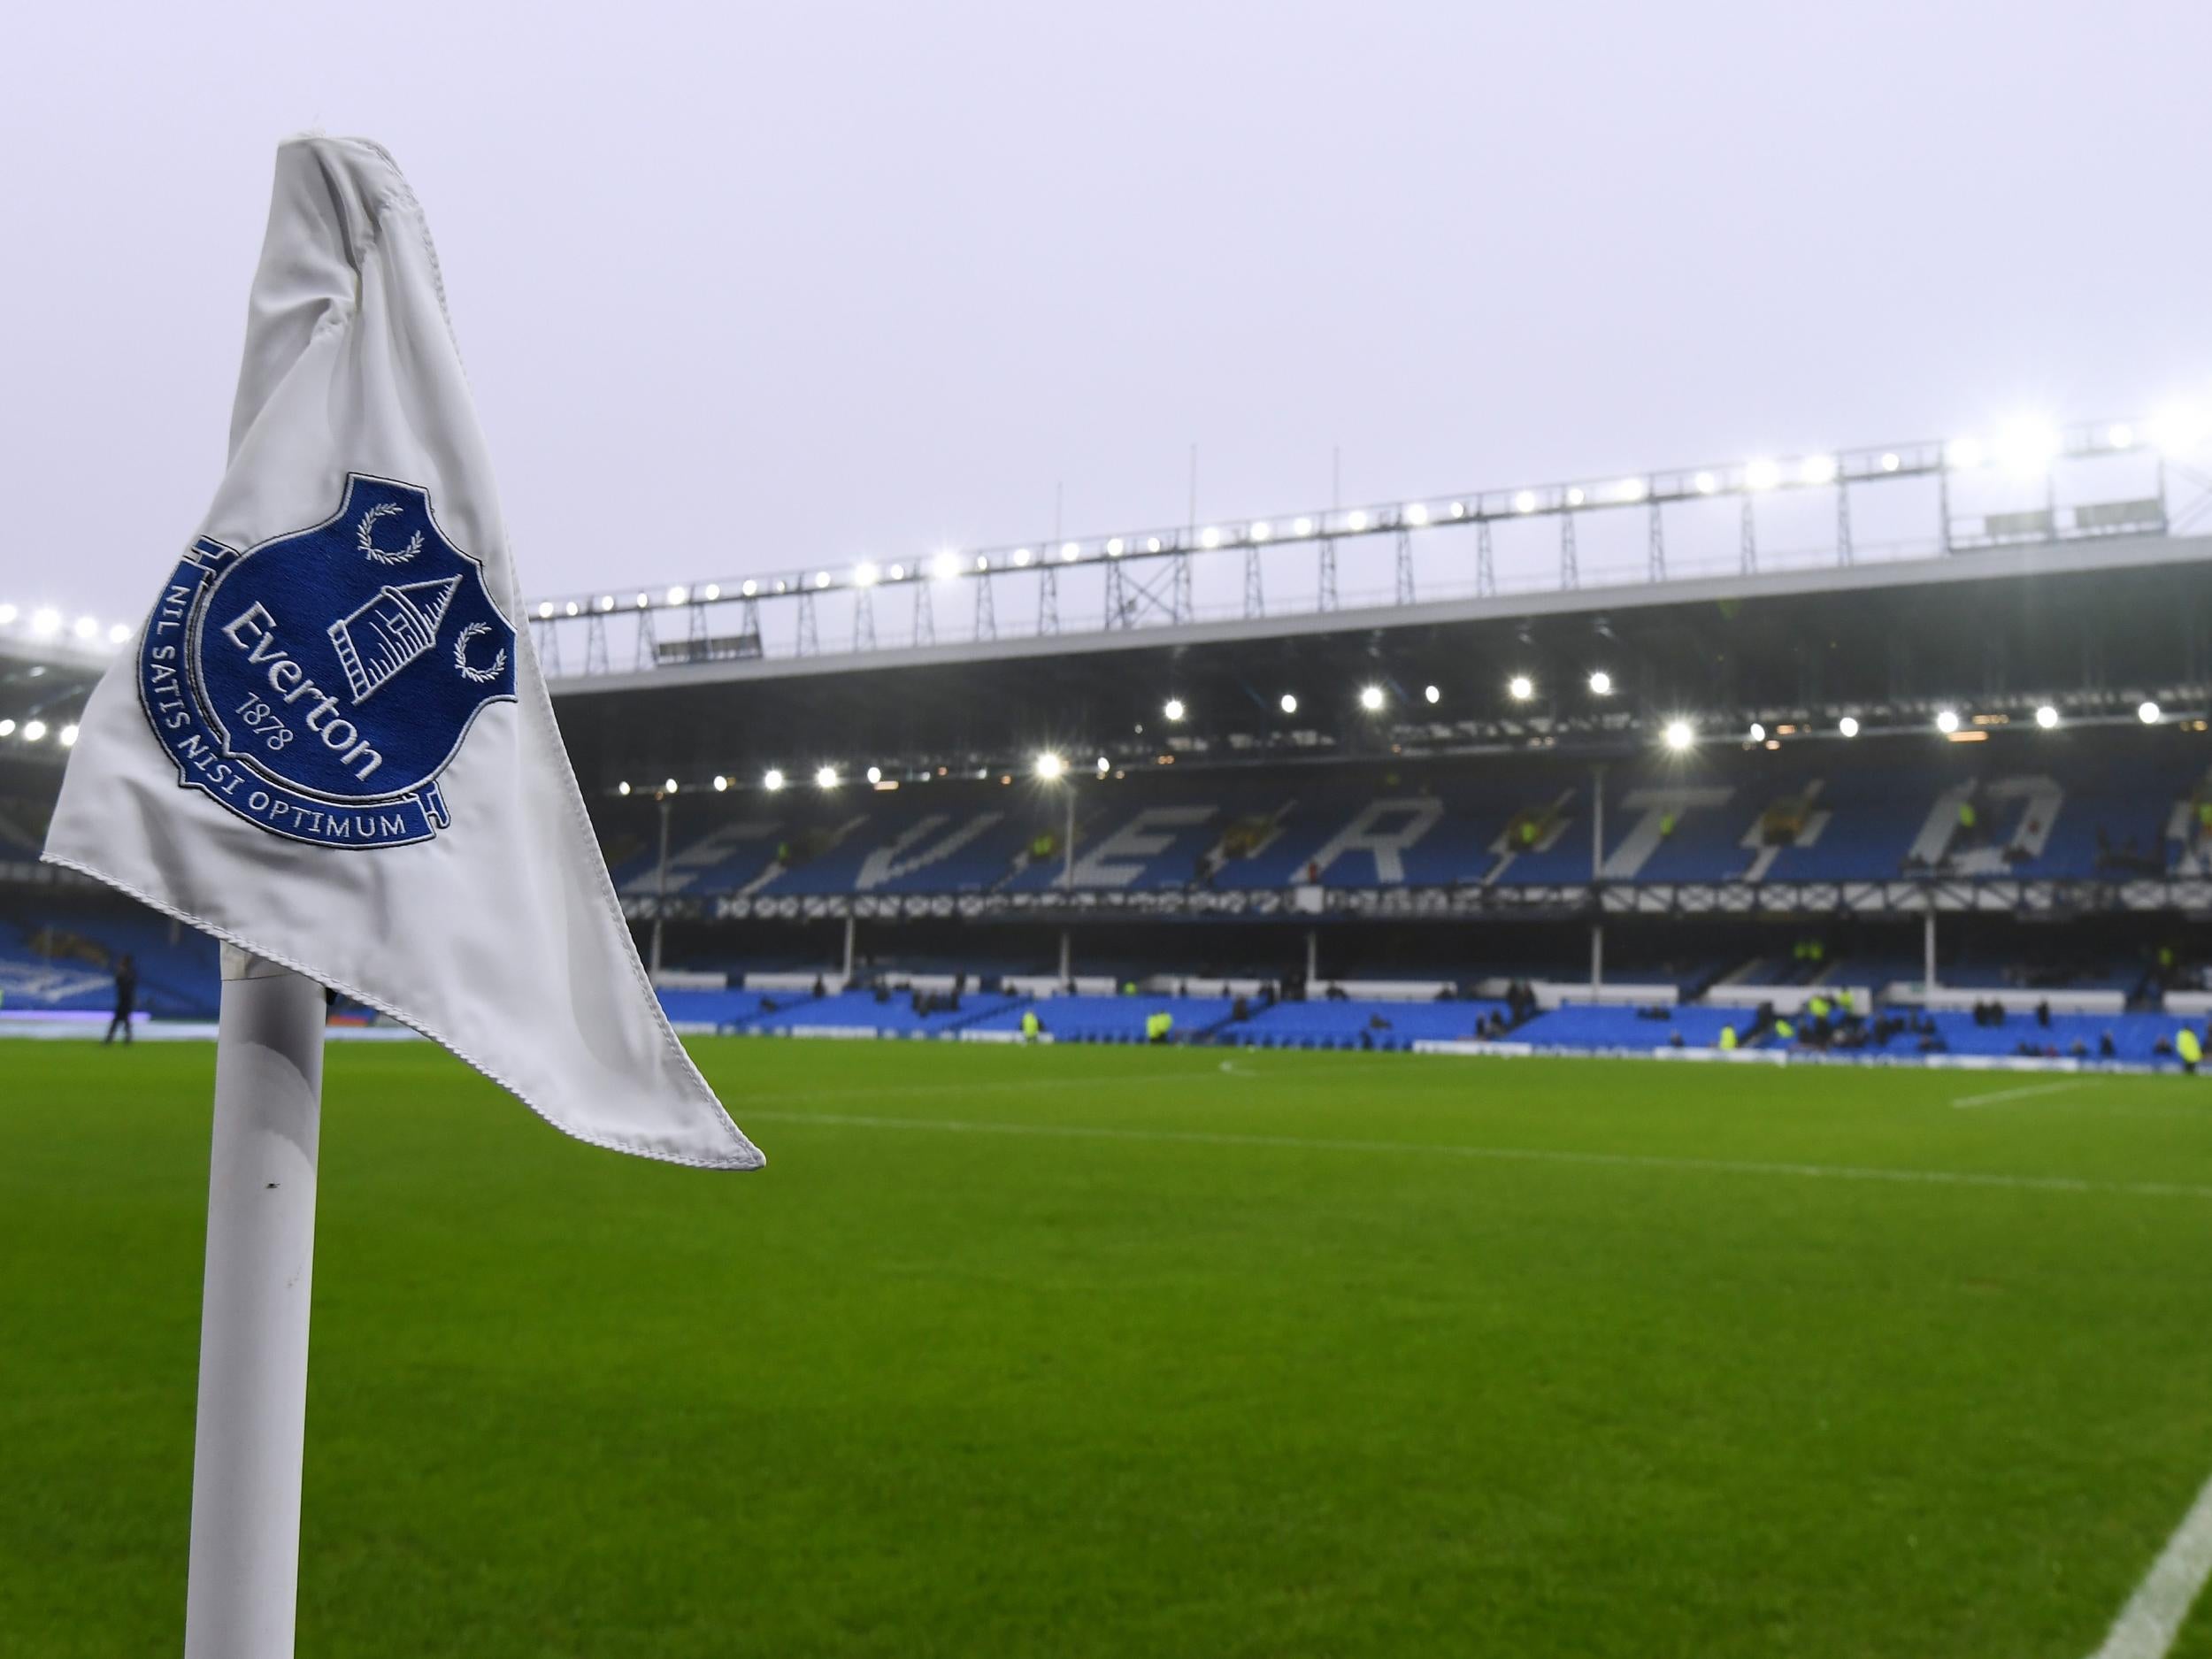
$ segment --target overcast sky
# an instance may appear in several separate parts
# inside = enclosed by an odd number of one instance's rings
[[[0,288],[0,471],[9,506],[0,600],[136,618],[217,481],[275,142],[303,127],[373,136],[395,151],[428,211],[529,591],[706,577],[1047,535],[1062,485],[1070,534],[1182,521],[1194,441],[1202,518],[1325,504],[1339,444],[1347,503],[1951,434],[2024,409],[2065,419],[2131,414],[2212,387],[2211,5],[2190,3],[1944,4],[1030,4],[245,7],[214,1],[188,7],[29,7],[11,23]]]

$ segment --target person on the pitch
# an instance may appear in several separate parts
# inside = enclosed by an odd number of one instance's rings
[[[126,952],[118,957],[114,970],[114,1012],[103,1041],[104,1044],[112,1041],[119,1029],[126,1044],[132,1042],[131,1023],[134,1010],[137,978],[134,959]]]

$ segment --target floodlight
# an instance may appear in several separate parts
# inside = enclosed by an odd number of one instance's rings
[[[728,787],[729,780],[726,775],[721,774],[716,774],[712,780],[712,787],[716,792],[726,792]]]
[[[626,780],[618,781],[617,791],[619,795],[626,797],[631,794],[631,786]]]
[[[1147,537],[1147,551],[1156,554],[1162,550],[1162,544],[1159,537],[1156,536]]]
[[[1838,722],[1838,730],[1842,736],[1847,739],[1855,737],[1860,732],[1860,723],[1855,716],[1846,715]]]
[[[1450,516],[1455,520],[1465,517],[1466,510],[1464,503],[1460,501],[1454,501],[1450,505]]]
[[[2110,426],[2106,435],[2108,445],[2115,449],[2124,449],[2131,448],[2135,441],[2134,428],[2129,424],[2123,422]]]
[[[1566,493],[1566,503],[1571,506],[1580,506],[1586,499],[1584,490],[1579,487],[1571,487]]]
[[[1101,756],[1096,758],[1095,764],[1095,770],[1102,776],[1110,770],[1110,763],[1107,757]]]
[[[1031,550],[1025,547],[1017,549],[1012,556],[1012,563],[1018,567],[1026,567],[1031,561],[1032,556]]]
[[[1364,511],[1356,510],[1347,516],[1348,528],[1356,532],[1365,530],[1368,520]]]
[[[704,598],[710,602],[718,600],[720,594],[720,588],[718,584],[710,583],[703,590]]]
[[[0,739],[12,735],[16,732],[17,723],[12,718],[0,718]]]
[[[603,595],[598,601],[599,609],[603,612],[610,611],[614,608],[614,597],[611,595]]]
[[[541,602],[538,607],[538,614],[541,618],[549,618],[553,614],[554,608],[551,602]]]
[[[836,787],[839,782],[839,777],[834,766],[826,764],[817,769],[814,780],[818,787],[826,789]]]
[[[131,630],[127,625],[117,624],[111,626],[108,631],[109,643],[119,645],[130,639]]]
[[[868,782],[872,785],[879,784],[883,777],[880,766],[872,764],[866,770],[865,776]]]
[[[1957,731],[1960,724],[1959,717],[1955,711],[1947,708],[1939,711],[1936,717],[1936,724],[1939,730],[1947,735]]]
[[[26,722],[21,728],[21,733],[26,741],[36,742],[42,740],[46,733],[47,727],[42,720],[34,718]]]
[[[1839,465],[1835,457],[1824,455],[1809,457],[1801,463],[1800,474],[1802,482],[1808,485],[1821,486],[1833,482],[1839,475]]]
[[[1221,533],[1217,527],[1210,526],[1202,531],[1200,538],[1202,547],[1210,549],[1219,546],[1221,540]]]
[[[1749,727],[1747,734],[1748,741],[1755,742],[1763,742],[1766,737],[1766,729],[1762,723],[1753,722]]]
[[[1080,550],[1079,544],[1072,540],[1062,543],[1060,550],[1064,562],[1073,562],[1079,557]],[[1121,538],[1115,538],[1108,543],[1110,552],[1118,556],[1121,550]]]
[[[2156,701],[2146,700],[2139,704],[2137,712],[2139,719],[2145,725],[2158,724],[2162,711]]]
[[[1432,684],[1425,687],[1424,694],[1425,701],[1432,706],[1440,702],[1440,688]]]
[[[1609,695],[1614,687],[1609,673],[1602,670],[1592,672],[1588,678],[1588,687],[1593,694],[1601,696]]]
[[[888,567],[887,579],[893,581],[900,581],[904,580],[908,572],[906,568],[902,563],[895,563]]]
[[[1984,446],[1978,439],[1972,436],[1965,436],[1953,440],[1945,448],[1945,464],[1955,469],[1969,469],[1979,466],[1985,457]]]
[[[0,603],[0,626],[12,625],[17,620],[18,609],[13,603]]]
[[[639,592],[635,596],[635,606],[640,609],[646,609],[649,604],[649,597],[645,592]]]
[[[30,619],[31,631],[35,635],[42,637],[50,636],[60,630],[62,619],[58,611],[50,608],[42,608],[34,612]]]
[[[2035,720],[2039,727],[2047,730],[2055,728],[2059,723],[2059,713],[2054,705],[2043,704],[2035,710]]]
[[[1774,488],[1779,483],[1780,474],[1778,465],[1771,460],[1763,458],[1751,461],[1745,466],[1744,480],[1747,488],[1755,490],[1767,490]]]
[[[815,584],[818,589],[826,588],[831,585],[832,578],[830,572],[824,571],[818,572]]]
[[[678,792],[679,788],[678,780],[671,778],[664,780],[664,792],[672,795]]]
[[[1632,503],[1644,499],[1649,492],[1649,486],[1645,480],[1639,478],[1623,480],[1617,488],[1617,494],[1621,501]]]
[[[99,634],[99,626],[96,618],[90,616],[81,616],[76,619],[73,628],[73,636],[80,641],[90,641]]]
[[[977,555],[975,561],[975,569],[979,572],[988,572],[990,565],[987,556]]]
[[[1385,695],[1382,688],[1376,685],[1370,685],[1362,688],[1359,694],[1359,701],[1363,709],[1370,712],[1378,711],[1384,706]]]
[[[58,741],[64,748],[73,747],[79,733],[79,726],[73,723],[63,726],[58,735]]]
[[[878,567],[872,563],[864,562],[856,567],[853,575],[855,584],[861,587],[873,586],[878,580],[880,573]]]
[[[1272,533],[1271,524],[1265,520],[1256,521],[1250,527],[1248,533],[1251,540],[1263,542],[1271,539]]]
[[[1185,718],[1186,705],[1180,698],[1171,696],[1164,705],[1164,715],[1170,722],[1178,722]]]
[[[933,573],[937,580],[943,580],[952,579],[957,575],[959,569],[959,561],[955,554],[947,550],[937,555],[933,563]]]
[[[780,769],[771,768],[766,771],[762,778],[764,788],[772,792],[780,790],[785,785],[785,775]]]
[[[757,594],[758,586],[757,582],[751,579],[747,579],[741,585],[741,592],[743,597],[752,597]]]
[[[1298,700],[1294,694],[1285,692],[1279,700],[1279,705],[1282,712],[1286,715],[1294,714],[1299,707]]]
[[[1717,480],[1715,474],[1709,471],[1701,471],[1695,476],[1694,480],[1694,488],[1699,494],[1707,495],[1713,494],[1717,487]]]
[[[2045,420],[2025,418],[2007,423],[1998,434],[1993,446],[1994,457],[2006,471],[2016,474],[2034,476],[2043,474],[2064,450],[2062,434]]]
[[[579,614],[580,607],[577,602],[572,601],[565,603],[565,614],[570,617],[573,617]]]
[[[1403,520],[1408,524],[1417,526],[1425,525],[1429,519],[1426,506],[1421,503],[1409,503],[1402,511]]]
[[[1690,723],[1677,718],[1667,723],[1663,734],[1664,743],[1669,749],[1678,752],[1686,750],[1691,747],[1694,740],[1694,732]]]
[[[1034,764],[1036,774],[1046,780],[1056,780],[1062,776],[1064,769],[1064,761],[1057,753],[1047,752],[1037,756]]]
[[[1294,526],[1294,532],[1297,536],[1303,537],[1311,535],[1315,525],[1311,518],[1302,516],[1295,519]]]
[[[1884,472],[1893,472],[1899,470],[1901,464],[1900,457],[1893,452],[1886,452],[1879,457],[1879,466]]]
[[[1528,675],[1515,675],[1509,682],[1509,693],[1516,701],[1525,701],[1533,696],[1533,681]]]
[[[671,587],[667,591],[666,603],[672,605],[680,604],[686,602],[687,595],[687,589],[680,585]]]

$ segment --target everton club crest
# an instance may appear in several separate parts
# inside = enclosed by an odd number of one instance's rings
[[[197,789],[248,822],[294,840],[338,848],[387,848],[428,840],[450,820],[436,782],[486,704],[515,697],[515,631],[490,599],[478,562],[449,541],[436,526],[426,491],[413,485],[350,474],[336,514],[325,523],[239,551],[203,537],[182,558],[143,634],[139,662],[141,701],[157,734],[178,767],[180,786]]]

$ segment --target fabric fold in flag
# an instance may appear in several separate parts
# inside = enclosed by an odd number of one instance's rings
[[[639,960],[563,748],[528,633],[491,471],[449,323],[437,258],[419,205],[391,157],[372,142],[316,135],[280,147],[270,225],[252,293],[227,470],[201,528],[163,580],[136,642],[105,674],[81,718],[43,856],[411,1025],[511,1092],[558,1128],[591,1144],[682,1164],[748,1170],[763,1163],[677,1041]]]

